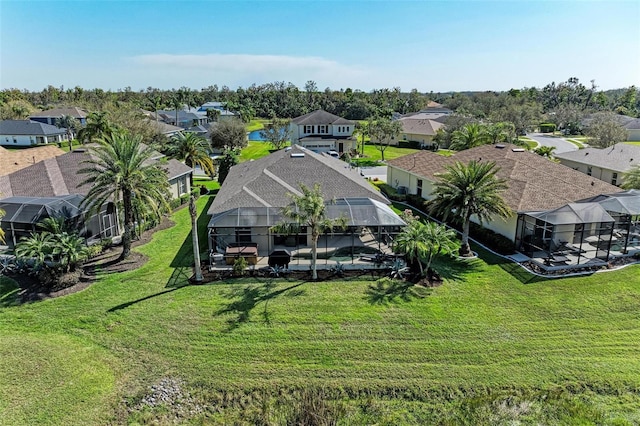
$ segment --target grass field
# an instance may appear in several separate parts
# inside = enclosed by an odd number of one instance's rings
[[[478,249],[483,259],[470,263],[447,262],[436,265],[446,282],[438,288],[426,289],[360,279],[315,283],[251,278],[193,286],[188,284],[191,243],[188,208],[173,215],[176,226],[156,233],[151,243],[136,249],[150,258],[147,264],[135,271],[102,275],[98,281],[82,292],[51,300],[17,306],[14,283],[0,277],[0,425],[143,423],[254,424],[261,415],[277,424],[282,415],[274,401],[293,401],[305,387],[316,387],[334,398],[342,409],[343,424],[622,424],[640,424],[640,266],[633,266],[616,272],[556,280],[542,280]],[[141,399],[153,393],[148,388],[168,378],[181,383],[181,397],[174,395],[160,407],[140,408]],[[212,197],[199,198],[200,224],[206,224],[205,211]]]

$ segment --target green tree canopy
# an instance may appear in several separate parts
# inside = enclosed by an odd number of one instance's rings
[[[453,133],[450,149],[459,151],[483,145],[491,142],[491,136],[484,125],[477,123],[471,123],[466,125],[459,130]]]
[[[170,197],[168,190],[169,186],[166,173],[157,162],[150,161],[154,151],[151,147],[142,145],[140,136],[133,136],[123,132],[116,132],[97,140],[98,145],[91,148],[91,159],[87,161],[88,166],[78,172],[88,177],[79,185],[90,184],[91,188],[83,202],[93,211],[97,211],[109,201],[114,200],[122,206],[124,219],[123,250],[120,259],[125,259],[129,256],[135,215],[134,203],[143,203],[158,217],[165,211],[169,209],[167,201]]]
[[[241,149],[247,146],[248,142],[247,135],[244,123],[238,119],[232,118],[234,119],[228,119],[220,120],[211,127],[210,134],[211,146],[215,149]]]
[[[502,193],[508,188],[506,180],[497,177],[496,174],[499,170],[494,162],[478,162],[474,160],[466,164],[457,162],[452,166],[447,166],[445,173],[439,174],[433,193],[435,197],[428,202],[430,212],[446,220],[450,217],[455,221],[462,224],[462,243],[460,249],[460,256],[468,256],[471,252],[469,244],[469,230],[471,217],[475,215],[481,223],[493,220],[495,216],[505,219],[512,214],[510,209],[502,197]]]
[[[393,140],[396,140],[399,135],[402,131],[402,127],[399,121],[388,118],[377,117],[377,118],[369,123],[369,133],[372,139],[375,140],[376,146],[381,154],[381,160],[384,161],[384,153]]]
[[[627,130],[618,122],[616,114],[609,112],[602,113],[595,113],[586,130],[586,135],[590,137],[589,141],[591,144],[601,148],[605,148],[626,140],[627,138]]]
[[[281,118],[273,117],[270,122],[266,124],[264,129],[260,132],[261,136],[273,146],[277,150],[281,149],[290,141],[291,137],[290,120]]]
[[[194,168],[197,164],[208,176],[213,177],[215,174],[215,167],[209,153],[210,146],[208,142],[205,138],[190,132],[185,134],[180,133],[172,138],[172,143],[169,149],[169,153],[172,157],[184,162],[188,166]],[[191,178],[193,184],[193,175]]]
[[[622,187],[624,189],[640,189],[640,164],[633,167],[623,175],[624,180]]]

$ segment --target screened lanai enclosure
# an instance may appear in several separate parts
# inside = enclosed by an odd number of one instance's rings
[[[518,217],[518,222],[516,232],[516,248],[544,268],[556,267],[560,268],[605,265],[609,260],[612,243],[616,242],[617,238],[614,234],[615,219],[598,203],[592,202],[571,203],[551,211],[521,213]]]
[[[293,235],[277,234],[271,228],[284,220],[279,207],[249,207],[245,208],[235,208],[212,216],[208,225],[210,261],[213,265],[215,260],[224,258],[230,265],[237,256],[246,257],[250,264],[275,252],[281,253],[285,251],[290,254],[292,264],[311,257],[311,238],[310,231],[302,225],[298,233]],[[366,255],[372,256],[381,253],[390,254],[393,239],[406,224],[390,207],[380,202],[367,198],[342,198],[326,205],[326,216],[331,219],[344,217],[347,225],[345,230],[335,229],[322,235],[318,242],[318,258],[348,262]]]
[[[632,190],[611,194],[600,195],[583,201],[588,202],[595,202],[601,205],[615,221],[613,227],[613,236],[611,248],[611,254],[616,256],[623,255],[631,255],[640,252],[640,190]]]
[[[12,250],[20,241],[22,237],[27,237],[32,233],[39,231],[38,224],[47,218],[55,218],[60,217],[65,219],[65,223],[72,229],[77,230],[78,234],[86,239],[88,243],[103,238],[111,238],[118,235],[115,210],[112,203],[107,204],[99,213],[87,217],[88,210],[82,204],[83,197],[79,195],[65,195],[50,197],[10,197],[0,200],[0,209],[5,210],[5,215],[1,220],[0,225],[5,232],[5,249]]]

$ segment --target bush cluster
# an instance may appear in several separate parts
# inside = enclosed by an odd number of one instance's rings
[[[551,133],[555,132],[556,128],[556,124],[552,123],[541,123],[539,126],[541,134],[542,133]]]

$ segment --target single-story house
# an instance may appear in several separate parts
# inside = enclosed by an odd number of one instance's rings
[[[596,148],[590,147],[579,150],[556,154],[555,156],[563,165],[617,186],[623,184],[623,174],[635,166],[640,165],[640,146],[619,143],[607,148]]]
[[[2,120],[0,123],[0,145],[20,147],[25,147],[53,143],[57,144],[67,140],[67,135],[66,130],[52,125],[30,120]]]
[[[209,119],[204,115],[194,112],[196,111],[177,110],[177,123],[176,120],[176,110],[158,110],[156,113],[161,121],[176,126],[186,129],[194,126],[203,125],[209,122]]]
[[[86,111],[76,107],[70,108],[57,108],[48,110],[33,114],[29,118],[34,121],[36,121],[47,124],[54,125],[57,119],[62,118],[62,116],[70,116],[76,119],[82,126],[86,125],[86,120],[88,115]]]
[[[410,142],[418,142],[421,148],[431,147],[433,144],[433,139],[439,129],[444,128],[444,124],[431,118],[427,118],[431,115],[420,113],[409,117],[403,117],[398,120],[402,126],[402,132],[400,136],[400,140]],[[397,140],[396,144],[400,142]]]
[[[348,229],[344,231],[337,231],[335,236],[325,235],[318,247],[344,248],[349,252],[362,245],[364,240],[369,237],[378,248],[385,242],[390,244],[390,238],[405,224],[389,206],[390,202],[346,163],[327,154],[319,153],[294,145],[293,147],[278,151],[255,161],[238,164],[232,168],[208,211],[211,216],[208,227],[210,254],[226,252],[230,247],[236,249],[238,245],[251,245],[258,256],[266,256],[274,250],[295,248],[297,252],[308,250],[311,236],[304,227],[298,235],[282,235],[272,232],[271,227],[283,220],[280,209],[292,203],[289,194],[301,195],[300,183],[312,189],[315,184],[319,184],[327,205],[328,216],[334,218],[342,216],[347,219]]]
[[[46,145],[10,151],[4,148],[0,147],[0,175],[6,175],[34,164],[43,160],[61,155],[62,155],[66,152],[54,145]]]
[[[86,161],[91,158],[90,150],[80,148],[56,157],[46,159],[30,166],[0,177],[0,202],[4,202],[6,197],[16,202],[29,199],[28,204],[42,206],[51,201],[37,199],[52,199],[65,196],[79,196],[84,198],[90,189],[89,185],[79,186],[87,177],[78,173],[80,169],[88,167]],[[166,171],[172,197],[176,198],[190,192],[190,176],[192,172],[191,168],[176,160],[170,159],[165,162],[162,154],[158,153],[150,161],[163,161],[162,166]],[[121,232],[117,215],[113,204],[109,203],[98,213],[99,219],[99,229],[89,235],[85,235],[88,239],[118,236]],[[1,223],[8,236],[7,241],[8,246],[12,247],[22,234],[12,234],[11,223],[6,216]]]
[[[624,126],[627,131],[628,136],[627,137],[627,141],[640,141],[640,118],[635,118],[635,119],[628,121]]]
[[[197,111],[205,114],[206,116],[207,111],[212,109],[218,111],[217,115],[217,119],[230,119],[236,117],[235,113],[226,109],[226,103],[222,102],[208,102],[198,107]]]
[[[290,126],[291,134],[291,143],[311,150],[315,152],[323,152],[336,151],[340,153],[348,152],[357,148],[357,142],[353,135],[355,128],[355,122],[338,116],[322,110],[316,110],[316,111],[297,117],[291,120]]]
[[[419,195],[427,200],[433,198],[434,183],[438,180],[437,174],[446,172],[445,166],[452,165],[457,161],[466,164],[472,160],[488,162],[495,162],[500,171],[496,175],[507,180],[508,188],[502,196],[515,215],[506,221],[498,219],[482,225],[514,241],[516,236],[517,214],[522,212],[551,210],[579,200],[601,194],[619,191],[617,187],[581,173],[514,145],[506,144],[497,145],[486,145],[461,151],[449,157],[428,151],[422,151],[388,161],[387,182],[395,188],[403,187],[407,193]]]

